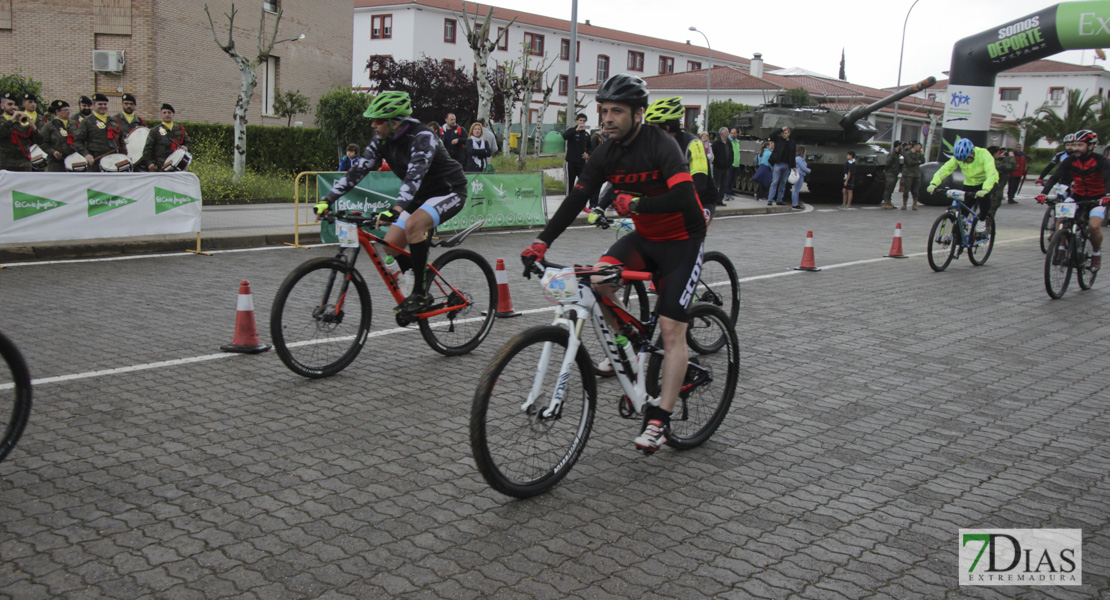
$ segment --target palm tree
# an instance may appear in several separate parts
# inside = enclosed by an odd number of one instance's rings
[[[1110,132],[1110,110],[1100,96],[1083,97],[1083,91],[1079,89],[1069,89],[1066,94],[1065,111],[1062,116],[1046,104],[1040,107],[1035,113],[1039,118],[1030,129],[1034,135],[1060,141],[1065,135],[1083,129],[1091,129],[1103,136]]]

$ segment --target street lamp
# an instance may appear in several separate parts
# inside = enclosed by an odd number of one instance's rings
[[[905,33],[910,13],[919,0],[914,0],[905,17],[902,35],[897,82],[897,88],[901,88],[901,82],[902,66],[904,49]],[[900,132],[898,128],[899,104],[896,100],[894,107],[893,127],[891,137],[892,149],[893,143],[900,136]]]
[[[703,124],[703,131],[708,132],[709,128],[708,127],[709,109],[711,85],[712,52],[708,38],[706,34],[692,25],[688,30],[700,33],[705,39],[707,46],[708,52],[707,87],[707,92],[705,110]]]

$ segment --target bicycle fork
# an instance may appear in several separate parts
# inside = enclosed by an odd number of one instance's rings
[[[557,418],[561,413],[561,409],[564,401],[572,367],[581,343],[581,331],[584,321],[580,319],[568,320],[562,315],[560,310],[556,316],[555,323],[566,326],[569,331],[567,349],[560,366],[555,388],[547,407],[539,416],[543,419]],[[551,360],[555,344],[551,342],[545,342],[543,347],[535,375],[527,398],[521,407],[522,411],[528,413],[543,392],[543,385]]]

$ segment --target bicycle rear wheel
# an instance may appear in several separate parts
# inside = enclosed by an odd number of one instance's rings
[[[678,449],[688,449],[701,445],[715,432],[727,414],[737,387],[739,376],[739,360],[737,335],[726,314],[719,308],[705,304],[696,304],[689,310],[689,328],[687,333],[689,366],[671,418],[671,430],[667,443]],[[663,358],[662,354],[653,354],[649,359],[644,375],[648,394],[658,396],[661,390],[661,373]],[[645,412],[643,427],[648,417]]]
[[[995,223],[993,217],[988,216],[985,222],[987,238],[974,241],[968,249],[968,257],[971,263],[976,266],[981,266],[987,261],[993,249],[995,234]]]
[[[959,243],[960,234],[955,216],[951,212],[947,212],[936,219],[932,227],[927,245],[928,249],[927,256],[930,267],[937,272],[945,270],[950,263],[954,256],[956,247]]]
[[[1092,287],[1098,272],[1090,270],[1090,244],[1089,240],[1085,234],[1081,234],[1077,242],[1075,266],[1077,281],[1081,289],[1088,290]]]
[[[1054,205],[1049,205],[1042,219],[1040,234],[1040,246],[1042,253],[1046,253],[1049,246],[1049,242],[1052,236],[1055,232],[1056,224],[1054,209]]]
[[[1045,258],[1044,274],[1046,291],[1054,300],[1063,297],[1069,283],[1074,263],[1073,259],[1074,245],[1070,231],[1063,229],[1054,234],[1050,241]]]
[[[580,346],[566,380],[560,380],[560,367],[567,350],[568,330],[557,326],[542,326],[526,330],[513,338],[500,350],[482,374],[473,399],[470,421],[471,448],[478,470],[493,489],[515,498],[525,498],[548,491],[568,473],[582,453],[591,431],[596,405],[596,382],[587,352]],[[543,416],[557,388],[563,389],[564,399],[560,409],[552,416]],[[535,402],[524,408],[531,389],[537,391]]]
[[[329,256],[308,261],[294,269],[280,286],[273,303],[270,324],[271,337],[276,351],[284,364],[295,373],[310,378],[328,377],[337,373],[350,364],[360,353],[368,334],[371,320],[371,300],[367,286],[358,271],[351,269],[349,285],[344,286],[347,267],[343,261]]]
[[[0,407],[0,411],[10,406],[11,415],[5,427],[4,434],[0,441],[0,462],[10,453],[20,438],[28,422],[32,401],[32,391],[31,378],[26,362],[14,344],[2,334],[0,334],[0,398],[4,399]]]
[[[466,249],[454,249],[438,257],[432,264],[439,275],[429,272],[428,293],[432,300],[433,310],[445,307],[464,306],[458,309],[418,321],[422,336],[432,349],[447,356],[455,356],[468,353],[478,346],[488,334],[492,326],[497,306],[498,295],[497,284],[493,270],[485,259],[479,253]]]
[[[694,302],[706,303],[717,307],[723,310],[735,327],[740,309],[740,289],[739,280],[735,267],[725,254],[717,250],[704,253],[701,271],[694,298]]]

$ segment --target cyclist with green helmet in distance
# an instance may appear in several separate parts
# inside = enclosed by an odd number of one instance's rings
[[[698,198],[706,214],[707,222],[715,215],[719,199],[718,190],[709,173],[709,161],[705,151],[705,147],[700,138],[682,129],[681,123],[685,112],[681,97],[671,97],[658,100],[650,105],[645,113],[645,121],[660,128],[673,136],[686,158]]]
[[[943,180],[959,168],[964,176],[963,190],[968,193],[974,193],[979,205],[978,221],[974,230],[979,237],[986,233],[986,220],[990,213],[991,205],[989,193],[999,180],[999,175],[995,167],[994,157],[986,149],[977,147],[968,138],[959,138],[953,147],[952,157],[934,175],[927,188],[927,193],[932,194]],[[964,203],[973,206],[969,201]]]
[[[687,368],[687,313],[700,272],[706,221],[687,163],[675,139],[659,128],[642,126],[641,122],[648,105],[648,92],[642,79],[624,74],[613,75],[598,87],[597,100],[607,140],[592,152],[578,180],[536,241],[520,254],[528,276],[535,261],[542,260],[549,245],[569,226],[603,184],[609,182],[617,190],[612,206],[619,216],[631,216],[637,230],[620,238],[598,261],[598,266],[621,264],[630,270],[651,271],[658,295],[657,308],[664,346],[660,406],[648,405],[645,416],[648,424],[634,443],[638,449],[654,452],[667,442],[670,420]],[[602,285],[597,288],[609,304],[620,306],[614,286]],[[610,308],[602,306],[608,323],[615,328]]]
[[[407,92],[385,91],[375,95],[363,116],[372,119],[375,135],[360,156],[355,158],[350,169],[316,207],[318,215],[326,212],[336,200],[352,189],[367,173],[377,170],[384,159],[402,182],[396,204],[388,211],[381,213],[378,223],[379,227],[392,223],[384,238],[387,242],[402,248],[408,245],[411,256],[397,255],[397,261],[403,272],[412,270],[413,292],[393,311],[407,317],[428,310],[430,300],[427,294],[426,267],[430,246],[427,236],[431,229],[450,219],[461,211],[466,199],[467,182],[461,165],[451,157],[436,134],[418,120],[411,118],[412,110],[411,100]]]

